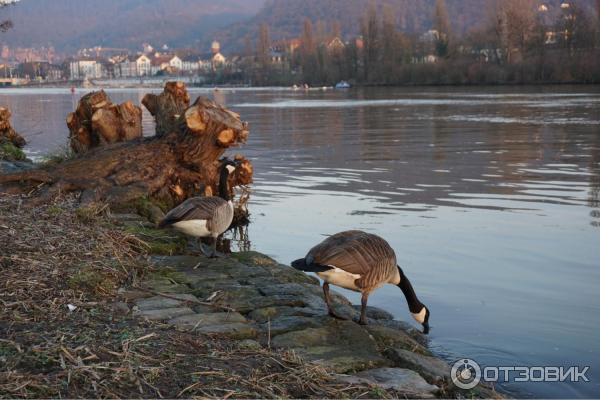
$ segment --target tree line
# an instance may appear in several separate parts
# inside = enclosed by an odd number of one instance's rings
[[[503,0],[491,11],[488,20],[465,35],[454,35],[444,0],[436,0],[431,31],[420,34],[408,34],[398,30],[396,16],[393,10],[385,5],[378,9],[373,2],[360,19],[360,37],[344,40],[342,45],[333,39],[343,37],[339,23],[326,24],[320,21],[305,20],[298,47],[291,51],[288,47],[275,53],[267,24],[261,25],[255,47],[248,41],[245,60],[241,69],[242,79],[259,85],[292,84],[330,85],[342,80],[364,85],[449,84],[514,84],[537,83],[600,83],[600,0],[594,13],[574,3],[563,2],[558,8],[551,9],[535,0]],[[283,51],[283,61],[273,57]]]

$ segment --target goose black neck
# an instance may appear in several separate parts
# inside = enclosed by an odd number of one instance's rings
[[[220,173],[219,190],[219,196],[225,200],[228,201],[230,200],[228,187],[228,183],[229,171],[226,166],[223,166]]]
[[[418,299],[414,290],[409,280],[403,272],[401,268],[398,265],[398,269],[400,274],[400,282],[398,286],[402,291],[408,303],[410,312],[415,314],[421,312],[424,306]]]

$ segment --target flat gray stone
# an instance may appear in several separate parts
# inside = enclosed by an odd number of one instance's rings
[[[400,368],[380,368],[360,372],[357,374],[348,376],[338,375],[338,379],[344,382],[352,384],[365,384],[379,387],[385,390],[391,389],[397,391],[410,398],[433,398],[435,393],[440,389],[436,386],[428,383],[417,373],[411,370]]]
[[[366,310],[366,314],[367,318],[378,320],[393,320],[394,316],[390,313],[380,308],[371,306],[367,306]],[[360,313],[361,309],[361,305],[353,305],[352,307],[358,312]]]
[[[307,307],[274,306],[266,307],[256,309],[248,314],[248,318],[249,318],[259,323],[265,323],[270,320],[273,320],[279,317],[289,316],[312,317],[325,315],[325,311],[324,308],[315,309]]]
[[[219,312],[217,313],[206,313],[186,315],[172,319],[167,323],[183,328],[197,328],[204,326],[233,323],[243,323],[247,322],[246,318],[236,312]]]
[[[415,340],[414,338],[404,331],[383,326],[369,324],[365,328],[373,337],[377,343],[381,352],[391,348],[398,348],[426,355],[431,355],[428,349]]]
[[[178,299],[169,298],[162,296],[156,296],[148,298],[141,299],[136,301],[136,305],[139,310],[148,310],[155,309],[174,308],[179,307],[187,302],[193,303],[199,301],[196,297],[190,294],[173,294],[172,297],[176,297]]]
[[[318,363],[338,373],[343,373],[390,365],[389,361],[379,355],[375,342],[367,332],[354,322],[333,320],[330,319],[325,325],[319,328],[310,328],[298,331],[289,332],[275,337],[271,342],[272,346],[276,348],[293,349],[306,360]]]
[[[404,331],[411,337],[419,343],[424,346],[428,346],[428,340],[426,335],[409,323],[405,321],[391,320],[377,320],[373,319],[368,322],[373,325],[384,326],[392,329]]]
[[[294,282],[290,283],[285,283],[266,285],[257,284],[259,291],[266,296],[279,295],[301,295],[312,294],[318,297],[323,297],[323,291],[321,287],[317,285],[309,283],[297,283]],[[347,298],[332,290],[330,291],[333,302],[342,304],[351,305],[351,303]],[[289,268],[288,266],[283,268]]]
[[[20,172],[31,169],[35,168],[35,164],[29,161],[9,161],[0,159],[0,174],[7,174]]]
[[[322,320],[328,317],[317,318],[317,317],[287,316],[282,316],[262,325],[262,330],[266,332],[269,331],[272,337],[289,332],[301,330],[308,328],[318,328],[322,326],[324,321]]]
[[[257,332],[255,328],[250,325],[246,323],[229,323],[225,324],[204,326],[199,327],[194,331],[202,334],[226,336],[232,339],[239,340],[257,338]]]
[[[139,317],[145,318],[151,320],[168,320],[185,315],[194,314],[194,312],[191,308],[187,307],[177,307],[175,308],[166,308],[158,309],[142,310],[134,312],[134,316]]]
[[[174,282],[167,278],[159,277],[154,278],[154,279],[144,282],[144,285],[148,288],[153,290],[157,292],[163,293],[188,294],[193,292],[192,288],[185,284]]]
[[[426,379],[429,383],[439,383],[450,378],[450,366],[442,360],[434,357],[422,355],[406,350],[398,348],[394,348],[385,350],[385,355],[391,360],[393,361],[395,366],[403,368],[407,368],[417,372]]]
[[[236,312],[223,312],[221,313],[207,313],[188,315],[172,319],[168,323],[176,326],[182,329],[190,330],[197,333],[206,334],[220,334],[237,340],[254,338],[258,335],[256,329],[248,323],[246,319],[240,314]]]

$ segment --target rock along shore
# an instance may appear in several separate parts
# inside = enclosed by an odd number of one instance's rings
[[[149,261],[156,269],[138,288],[120,291],[122,301],[132,305],[132,313],[136,318],[162,322],[177,329],[200,334],[217,335],[240,341],[243,346],[291,350],[306,360],[320,365],[348,384],[365,384],[385,389],[392,389],[411,397],[423,398],[456,396],[499,397],[496,393],[482,386],[467,394],[458,392],[450,381],[450,366],[427,350],[427,338],[408,323],[394,320],[392,315],[383,310],[373,307],[368,308],[369,325],[363,327],[352,320],[358,320],[360,310],[339,294],[333,293],[337,313],[349,319],[340,321],[329,316],[318,279],[279,263],[267,256],[256,252],[233,253],[222,259],[209,259],[202,256],[176,255],[153,255]],[[128,227],[142,226],[147,240],[150,229],[147,222],[131,214],[115,216]],[[154,244],[164,251],[165,242]]]

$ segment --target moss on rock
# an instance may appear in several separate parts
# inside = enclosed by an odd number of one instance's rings
[[[187,246],[187,239],[183,236],[171,231],[162,230],[145,227],[140,224],[131,224],[126,229],[126,231],[135,235],[148,245],[147,253],[158,255],[171,255],[183,252]]]
[[[16,146],[12,143],[8,141],[0,141],[0,160],[15,161],[23,161],[27,159],[25,154],[20,148]]]

